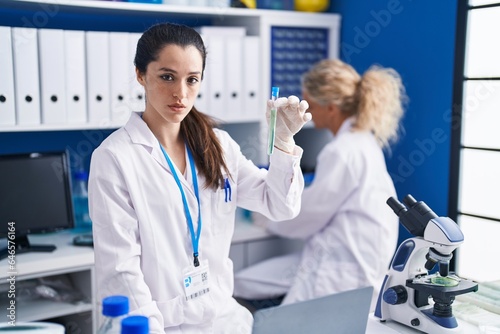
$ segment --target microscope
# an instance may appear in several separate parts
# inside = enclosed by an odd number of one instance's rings
[[[439,217],[422,201],[417,202],[410,194],[403,199],[404,205],[392,197],[388,199],[387,203],[399,218],[401,223],[414,237],[408,239],[401,243],[394,256],[378,297],[374,315],[382,321],[392,320],[426,333],[436,334],[447,333],[463,333],[452,313],[452,306],[455,296],[478,290],[478,284],[449,272],[449,263],[453,255],[452,252],[464,241],[464,236],[457,224],[448,217]],[[430,273],[437,264],[439,269],[432,274]]]

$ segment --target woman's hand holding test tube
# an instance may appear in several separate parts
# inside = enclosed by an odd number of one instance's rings
[[[283,97],[273,100],[268,100],[266,116],[269,126],[271,127],[272,115],[272,110],[276,108],[276,124],[274,134],[274,147],[291,154],[294,150],[295,144],[293,137],[303,126],[307,122],[312,118],[311,114],[305,112],[309,107],[308,103],[304,100],[300,101],[298,97],[292,95],[287,98]],[[268,154],[272,154],[272,151],[268,150]]]

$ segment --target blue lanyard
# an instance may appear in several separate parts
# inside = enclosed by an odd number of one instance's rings
[[[167,153],[163,147],[160,142],[160,147],[164,155],[169,166],[180,191],[182,198],[188,226],[190,231],[193,248],[194,264],[195,267],[199,266],[198,251],[199,240],[201,233],[201,227],[202,223],[201,218],[201,213],[198,184],[196,174],[196,170],[194,160],[191,152],[188,146],[186,146],[187,151],[192,173],[192,180],[195,193],[198,205],[198,226],[196,235],[194,231],[194,226],[185,194],[180,180],[176,172],[173,164]]]

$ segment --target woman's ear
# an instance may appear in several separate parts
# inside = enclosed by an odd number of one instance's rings
[[[328,103],[327,109],[328,107],[328,112],[331,113],[339,113],[339,108],[336,104],[330,103],[329,105]]]
[[[140,71],[136,68],[135,67],[136,77],[137,81],[144,87],[145,85],[145,81],[142,73],[140,73]]]

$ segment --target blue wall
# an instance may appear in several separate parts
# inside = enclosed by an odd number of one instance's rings
[[[393,68],[399,72],[406,88],[409,101],[403,122],[404,130],[398,143],[393,147],[392,154],[387,156],[388,169],[392,176],[400,199],[409,194],[425,202],[439,215],[447,215],[451,132],[450,115],[452,103],[453,73],[457,0],[434,1],[430,0],[390,0],[386,1],[362,0],[333,0],[330,6],[330,11],[342,14],[341,50],[340,57],[361,72],[365,71],[370,65],[375,64]],[[407,231],[402,231],[401,238],[408,236]]]

